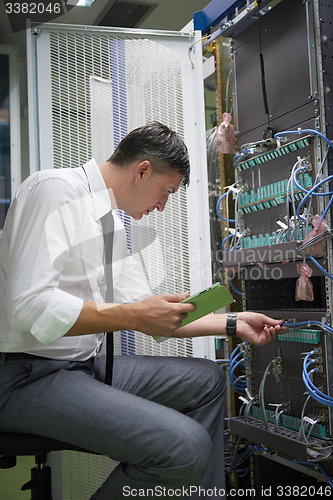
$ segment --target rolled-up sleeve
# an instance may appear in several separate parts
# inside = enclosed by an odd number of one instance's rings
[[[76,244],[76,239],[80,230],[82,217],[80,193],[68,182],[61,179],[54,178],[40,181],[20,193],[14,201],[15,207],[15,217],[12,222],[11,247],[7,281],[7,316],[9,323],[14,330],[32,335],[42,343],[48,345],[62,337],[75,324],[83,305],[83,300],[59,288],[60,277],[70,258],[72,246]]]
[[[48,345],[65,335],[70,328],[74,325],[81,311],[83,304],[83,300],[70,294],[65,293],[57,289],[51,290],[51,299],[49,300],[46,308],[32,326],[31,331],[32,335],[43,344]]]

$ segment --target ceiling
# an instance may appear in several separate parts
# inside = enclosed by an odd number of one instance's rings
[[[168,30],[181,30],[192,18],[194,12],[201,10],[208,4],[210,0],[120,0],[95,0],[94,4],[90,7],[75,7],[62,16],[55,18],[52,22],[69,24],[92,25],[99,25],[102,20],[111,8],[116,8],[115,3],[128,4],[128,10],[137,7],[132,4],[137,4],[144,14],[134,27],[145,29]],[[26,58],[25,41],[25,31],[13,33],[5,10],[5,2],[0,2],[0,44],[19,46],[20,57]],[[121,6],[126,15],[127,9],[127,5],[121,5]],[[109,18],[108,23],[112,22],[113,15],[111,11]],[[146,10],[145,6],[152,7]]]

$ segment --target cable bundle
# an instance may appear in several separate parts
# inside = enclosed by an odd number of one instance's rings
[[[247,384],[245,379],[245,374],[237,377],[235,374],[236,367],[244,367],[243,361],[247,360],[246,359],[242,350],[241,352],[241,346],[245,346],[245,343],[241,343],[235,348],[230,357],[229,364],[229,375],[230,383],[236,393],[241,394],[246,391]]]
[[[333,332],[333,328],[330,326],[326,324],[323,325],[320,321],[310,320],[306,321],[294,323],[292,322],[286,322],[283,324],[289,328],[289,329],[293,328],[297,328],[306,326],[308,327],[312,326],[316,326],[323,330],[327,330],[328,332],[332,334]]]
[[[333,398],[325,394],[316,387],[313,383],[311,379],[312,374],[318,370],[316,366],[308,371],[308,370],[313,364],[317,363],[317,358],[311,358],[311,356],[316,354],[316,349],[308,353],[305,358],[303,364],[303,368],[302,377],[308,392],[311,396],[314,399],[318,402],[326,406],[333,406]]]

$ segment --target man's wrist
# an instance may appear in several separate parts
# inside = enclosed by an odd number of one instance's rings
[[[226,330],[227,336],[230,337],[236,337],[237,323],[237,312],[229,312],[228,314],[227,312]]]

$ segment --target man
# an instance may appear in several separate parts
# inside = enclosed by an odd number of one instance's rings
[[[151,295],[149,286],[126,249],[126,239],[118,218],[114,216],[113,275],[114,303],[105,303],[105,286],[104,245],[101,220],[111,209],[120,208],[136,220],[156,209],[162,212],[169,196],[177,191],[180,184],[189,182],[189,162],[186,146],[176,134],[160,123],[155,122],[133,131],[124,138],[108,161],[99,166],[92,160],[80,168],[42,171],[32,175],[20,187],[9,210],[1,241],[0,254],[0,349],[2,353],[0,371],[0,432],[25,432],[52,437],[113,458],[121,463],[91,499],[119,499],[143,491],[153,499],[161,496],[156,488],[166,488],[167,497],[198,496],[194,489],[198,482],[202,489],[216,488],[215,498],[223,498],[223,424],[225,377],[219,366],[209,360],[136,356],[115,356],[112,387],[105,384],[105,356],[99,355],[104,332],[130,329],[167,337],[189,337],[226,333],[226,315],[211,315],[178,329],[183,319],[195,306],[181,302],[187,293]],[[281,322],[254,313],[240,313],[237,323],[237,335],[243,339],[258,345],[271,341],[283,327]]]

